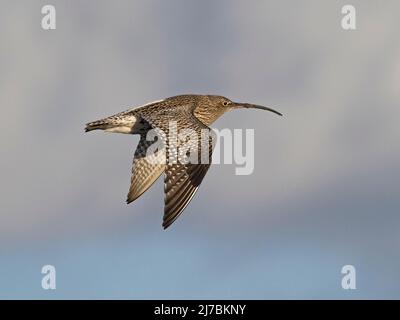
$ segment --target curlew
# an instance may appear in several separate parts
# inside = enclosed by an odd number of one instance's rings
[[[227,111],[242,108],[250,108],[266,110],[283,115],[271,108],[253,104],[234,102],[222,96],[210,95],[191,95],[181,95],[154,102],[116,114],[106,118],[86,124],[85,132],[99,129],[108,132],[131,134],[138,134],[140,138],[133,160],[131,182],[127,198],[127,203],[134,201],[152,185],[163,172],[164,174],[164,213],[162,226],[166,229],[179,217],[193,197],[200,185],[211,164],[211,156],[214,142],[212,132],[209,126]],[[188,161],[187,154],[181,154],[178,149],[187,140],[172,143],[171,134],[184,129],[193,131],[198,134],[196,140],[188,143],[198,152],[197,161]],[[156,131],[161,146],[153,152],[148,152],[156,139],[151,140],[148,133],[152,130]],[[201,138],[205,136],[201,132],[211,134],[205,139]],[[199,161],[200,155],[202,160],[206,159],[208,161]],[[175,124],[174,128],[171,123]]]

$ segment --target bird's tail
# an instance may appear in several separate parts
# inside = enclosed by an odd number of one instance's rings
[[[99,129],[104,130],[108,132],[125,133],[133,133],[133,128],[137,120],[137,118],[133,114],[129,114],[126,112],[124,112],[105,118],[92,122],[87,123],[85,129],[86,132]]]
[[[105,119],[103,119],[87,123],[85,128],[85,132],[87,132],[98,129],[103,130],[109,129],[111,124],[110,122],[107,118]]]

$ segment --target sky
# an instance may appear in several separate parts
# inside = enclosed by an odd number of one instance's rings
[[[213,1],[175,0],[125,1],[85,0],[20,1],[0,0],[0,102],[2,123],[0,169],[0,299],[400,299],[400,127],[400,43],[398,39],[400,2],[393,0],[351,0],[356,10],[356,30],[344,30],[341,26],[343,1],[290,0]],[[140,198],[128,206],[125,201],[129,186],[132,158],[138,140],[137,136],[83,132],[85,123],[155,100],[183,93],[218,94],[236,100],[272,106],[284,114],[283,118],[257,110],[237,110],[226,114],[214,124],[214,128],[255,129],[254,173],[250,175],[235,175],[235,164],[212,165],[194,199],[179,219],[167,230],[162,230],[163,188],[161,179]],[[56,9],[56,30],[43,30],[41,7],[51,3]],[[41,285],[43,265],[53,265],[56,269],[56,290],[44,290]],[[356,272],[356,290],[344,290],[341,285],[344,265],[354,265]]]

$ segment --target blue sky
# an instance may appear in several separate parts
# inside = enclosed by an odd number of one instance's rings
[[[0,298],[138,298],[250,298],[254,299],[295,298],[399,298],[400,287],[399,184],[400,179],[399,116],[400,81],[399,2],[395,1],[351,1],[357,11],[357,30],[345,31],[340,27],[342,1],[122,1],[51,1],[57,11],[57,30],[45,31],[40,28],[42,1],[2,1],[0,15],[0,102],[2,113],[1,157],[0,266]],[[282,119],[263,112],[243,110],[227,113],[213,125],[217,128],[251,128],[255,130],[255,172],[249,176],[236,176],[234,165],[215,165],[210,169],[198,193],[180,218],[166,231],[162,230],[163,195],[161,180],[133,204],[124,204],[130,178],[131,162],[138,138],[126,135],[84,134],[84,123],[151,101],[182,93],[220,94],[236,100],[273,106],[286,115]],[[53,264],[57,271],[57,290],[47,292],[41,288],[41,266]],[[355,265],[357,272],[357,290],[341,289],[341,267],[347,264]]]

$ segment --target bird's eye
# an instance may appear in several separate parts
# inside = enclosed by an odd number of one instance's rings
[[[224,101],[223,104],[225,106],[226,106],[230,103],[228,101]]]

